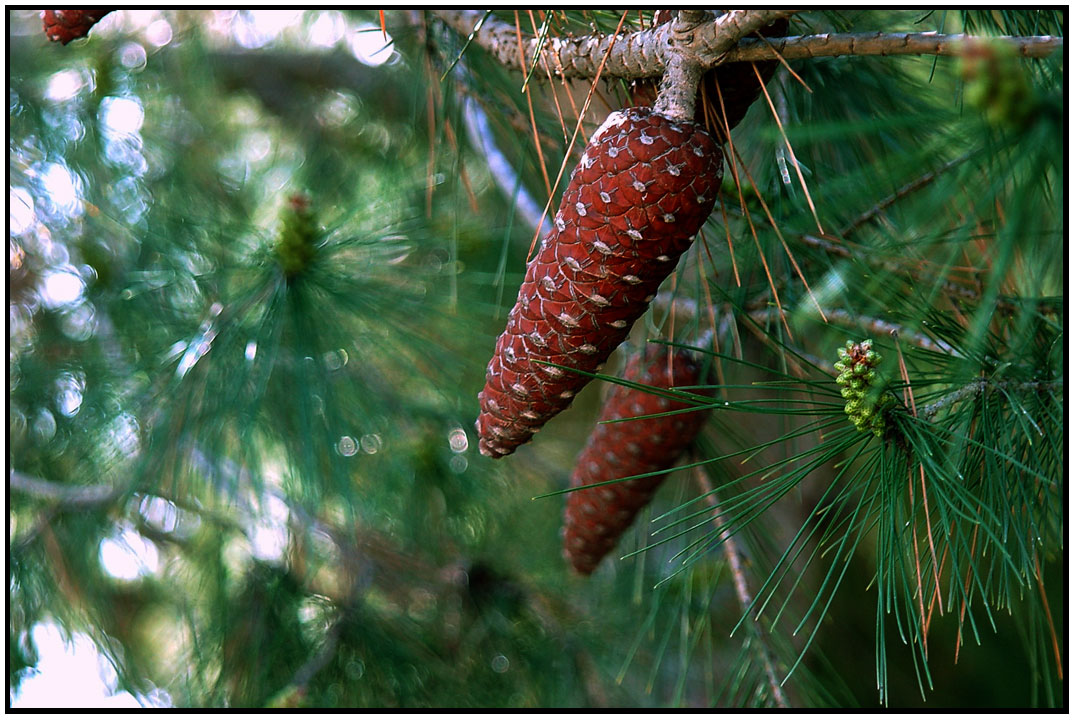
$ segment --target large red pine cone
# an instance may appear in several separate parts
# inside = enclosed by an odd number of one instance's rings
[[[761,86],[752,66],[756,65],[763,81],[767,84],[779,66],[779,60],[755,62],[743,62],[723,64],[705,73],[699,86],[699,95],[696,107],[695,121],[702,124],[708,116],[721,141],[727,141],[724,125],[725,117],[729,129],[735,129],[761,94]],[[632,89],[632,101],[640,105],[651,105],[656,98],[657,84],[655,80],[636,81]],[[784,37],[789,29],[787,18],[781,18],[758,30],[763,37]],[[671,12],[659,11],[655,17],[657,26],[671,19]],[[721,102],[723,101],[723,116]]]
[[[481,453],[501,458],[529,440],[548,420],[567,407],[590,378],[554,365],[595,373],[644,311],[712,210],[721,181],[723,157],[717,143],[696,124],[673,121],[646,108],[630,108],[612,113],[591,139],[565,190],[551,230],[529,264],[519,294],[487,369],[485,386],[479,395],[481,412],[476,423]]]
[[[86,36],[93,25],[106,15],[113,9],[69,9],[65,10],[43,10],[43,24],[46,35],[52,41],[58,41],[65,45],[72,41]]]
[[[577,460],[571,480],[572,488],[651,472],[669,470],[697,436],[709,415],[708,409],[660,417],[597,425]],[[647,505],[666,475],[661,474],[576,491],[568,494],[564,515],[564,556],[577,572],[588,576],[611,550],[642,508]],[[643,358],[635,357],[627,366],[623,375],[626,380],[660,388],[696,385],[700,380],[700,369],[693,352],[676,350],[669,364],[667,348],[652,345]],[[600,421],[644,416],[688,408],[694,405],[619,385],[610,396],[601,413]]]

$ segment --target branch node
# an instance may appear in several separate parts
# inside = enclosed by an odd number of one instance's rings
[[[697,89],[704,69],[691,50],[695,43],[694,31],[710,18],[705,10],[680,10],[671,25],[667,40],[666,68],[659,85],[654,111],[674,121],[690,122],[694,117]]]

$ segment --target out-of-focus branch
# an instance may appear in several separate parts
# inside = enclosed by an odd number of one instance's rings
[[[945,354],[958,355],[957,351],[946,343],[931,338],[923,334],[912,331],[905,327],[882,319],[860,315],[854,315],[844,310],[825,308],[826,316],[830,322],[847,327],[861,328],[874,335],[887,335],[897,331],[900,338],[921,348]],[[778,317],[777,308],[767,308],[752,310],[748,313],[751,319],[761,326]]]
[[[493,141],[493,132],[486,114],[477,101],[468,96],[464,96],[464,119],[469,139],[474,147],[478,149],[484,157],[494,181],[503,194],[515,203],[515,208],[531,231],[541,225],[541,235],[547,234],[552,226],[548,217],[544,217],[541,206],[536,202],[521,181],[519,174]]]
[[[915,277],[914,270],[879,254],[869,252],[865,249],[853,250],[851,246],[822,237],[806,234],[799,237],[805,246],[813,247],[833,256],[856,260],[893,274]],[[950,281],[941,282],[941,288],[946,295],[972,303],[980,302],[982,296],[978,289]],[[995,299],[997,311],[1012,315],[1025,301],[1016,297],[1000,295]],[[1035,309],[1041,314],[1057,314],[1060,306],[1045,299],[1039,299]],[[747,308],[754,309],[769,302],[768,290],[759,297],[747,304]]]
[[[902,198],[927,185],[943,173],[955,167],[970,158],[972,154],[965,154],[947,162],[941,166],[909,182],[859,215],[851,221],[840,231],[839,235],[845,237],[862,225],[881,214],[885,210],[897,202]]]
[[[273,50],[222,50],[211,52],[208,59],[216,79],[226,88],[251,91],[267,109],[281,116],[312,116],[304,94],[295,94],[298,89],[311,94],[331,89],[347,90],[362,98],[377,98],[379,110],[391,115],[401,115],[406,111],[404,106],[405,94],[396,91],[398,80],[390,69],[370,67],[360,62],[347,52],[340,50],[325,52]]]
[[[882,319],[859,315],[854,315],[842,309],[826,309],[827,318],[831,321],[848,327],[862,327],[872,334],[877,336],[888,335],[894,332],[898,334],[901,340],[907,341],[921,348],[935,352],[959,356],[958,351],[948,344],[931,338],[923,334],[912,331],[905,327]]]
[[[18,492],[33,496],[40,499],[53,501],[63,506],[86,507],[108,503],[120,497],[123,491],[108,485],[69,485],[48,481],[27,475],[12,469],[9,475],[9,489]]]
[[[695,467],[694,474],[707,503],[714,511],[712,518],[713,524],[718,530],[723,551],[733,578],[736,594],[743,613],[748,615],[749,622],[759,641],[757,649],[774,703],[781,708],[789,708],[787,699],[776,675],[771,654],[756,620],[750,615],[754,602],[743,567],[742,558],[737,542],[721,522],[722,511],[703,468]]]

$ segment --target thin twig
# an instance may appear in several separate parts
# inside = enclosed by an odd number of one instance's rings
[[[728,562],[733,579],[737,596],[743,613],[750,616],[750,622],[759,640],[758,651],[775,704],[781,708],[789,708],[787,699],[776,675],[768,647],[764,642],[762,629],[750,612],[755,600],[750,591],[742,564],[742,556],[734,538],[720,521],[723,514],[711,485],[702,468],[698,466],[693,472],[707,502],[714,512],[712,519],[714,526],[718,529],[723,551]]]
[[[843,309],[829,309],[829,321],[847,326],[860,327],[874,335],[887,335],[897,331],[901,340],[905,340],[916,346],[924,349],[956,356],[961,356],[957,350],[945,342],[933,339],[926,335],[912,331],[895,323],[872,317],[860,315],[854,315]]]
[[[919,419],[931,420],[942,410],[967,398],[976,396],[986,390],[1002,389],[1018,391],[1032,391],[1057,390],[1063,387],[1064,381],[1060,379],[1049,381],[1010,382],[992,382],[985,378],[980,378],[944,396],[932,404],[924,406],[918,414]]]
[[[737,62],[771,60],[774,49],[787,60],[843,56],[940,55],[945,56],[962,55],[970,43],[986,42],[1013,47],[1020,55],[1030,58],[1043,58],[1064,47],[1064,38],[1052,36],[1007,36],[983,38],[961,34],[943,35],[935,32],[913,33],[878,33],[832,33],[769,39],[765,42],[751,38],[741,40],[736,47],[725,54],[723,62]]]
[[[62,506],[87,507],[109,503],[121,496],[124,490],[108,485],[69,485],[48,481],[27,475],[12,469],[9,475],[9,489],[33,496],[41,499],[54,501]]]
[[[861,249],[853,249],[851,245],[842,244],[830,235],[823,237],[805,234],[798,237],[800,242],[834,256],[854,260],[893,274],[903,275],[916,280],[920,277],[915,272],[922,269],[922,262],[916,263],[919,267],[906,267],[900,262],[893,261],[886,255]],[[959,298],[970,303],[979,302],[983,298],[979,290],[946,279],[939,288],[951,298]],[[998,295],[995,300],[996,311],[1010,315],[1026,305],[1021,299],[1013,296]],[[1040,313],[1053,315],[1059,313],[1058,305],[1047,301],[1043,302],[1038,301],[1033,309]],[[766,302],[766,295],[747,303],[747,308]],[[977,275],[980,271],[971,268],[969,272]]]
[[[909,182],[848,223],[844,228],[840,230],[839,235],[845,237],[864,224],[907,195],[925,186],[942,174],[969,159],[974,153],[967,153],[945,163],[941,166]]]
[[[522,183],[514,167],[493,141],[493,133],[487,116],[480,104],[468,95],[464,95],[463,112],[467,133],[472,145],[482,153],[495,183],[503,194],[514,201],[516,211],[531,230],[540,228],[540,235],[546,235],[553,226],[547,217],[543,219],[542,209]]]
[[[938,341],[920,333],[913,332],[902,326],[882,319],[859,315],[854,315],[842,309],[826,308],[825,312],[828,319],[833,323],[864,330],[868,333],[876,335],[889,334],[894,331],[898,332],[901,339],[905,340],[918,347],[937,352],[958,356],[959,352],[943,341]],[[748,314],[750,318],[759,324],[764,324],[778,314],[776,309],[769,307],[749,310]]]

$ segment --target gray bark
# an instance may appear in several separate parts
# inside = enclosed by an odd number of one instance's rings
[[[526,71],[533,65],[535,55],[540,49],[541,59],[555,76],[567,78],[594,78],[607,51],[608,58],[601,70],[601,76],[607,78],[637,79],[662,76],[676,54],[697,62],[705,71],[721,63],[773,60],[777,52],[786,60],[853,55],[960,55],[968,42],[984,40],[964,35],[944,35],[933,32],[917,33],[855,33],[810,35],[764,40],[747,36],[793,10],[734,10],[694,28],[687,37],[677,37],[674,22],[614,37],[610,35],[593,35],[582,37],[548,38],[539,50],[537,38],[527,33],[522,33],[524,58],[521,63],[515,26],[473,10],[436,10],[436,15],[463,36],[469,36],[484,16],[481,26],[474,34],[474,42],[489,52],[505,67]],[[1013,45],[1022,56],[1034,58],[1045,57],[1064,47],[1063,38],[1051,36],[987,38],[987,42]]]
[[[712,21],[698,25],[686,35],[677,36],[672,22],[650,29],[615,36],[607,35],[547,39],[541,51],[543,60],[554,75],[567,78],[594,78],[600,66],[602,77],[633,79],[660,76],[676,51],[696,61],[705,69],[717,65],[724,53],[735,46],[741,38],[791,12],[784,10],[732,10]],[[484,18],[474,37],[474,42],[492,54],[502,64],[512,69],[528,70],[533,64],[539,41],[530,34],[523,34],[523,60],[521,65],[515,27],[474,10],[436,10],[436,15],[466,38]],[[607,52],[608,57],[602,68],[601,63]]]

